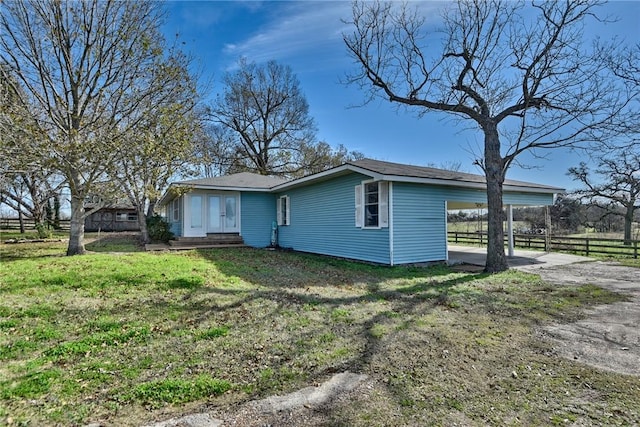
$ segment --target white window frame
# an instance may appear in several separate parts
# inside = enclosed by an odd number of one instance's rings
[[[278,226],[286,226],[290,225],[290,198],[287,194],[278,198],[277,203],[277,222]],[[284,208],[282,207],[284,203]]]
[[[360,184],[355,186],[355,226],[364,229],[374,229],[389,228],[389,183],[385,181],[365,180]],[[365,193],[366,185],[376,183],[378,188],[378,221],[377,225],[367,226],[365,217],[366,213],[366,202]]]
[[[172,222],[178,222],[180,219],[180,206],[181,198],[177,198],[173,200],[171,208],[172,210],[172,214],[171,216]]]
[[[116,222],[132,222],[137,221],[137,212],[124,212],[120,211],[115,213],[115,218]]]

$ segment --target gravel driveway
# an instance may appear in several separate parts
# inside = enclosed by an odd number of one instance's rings
[[[555,349],[559,355],[574,360],[599,368],[625,374],[640,376],[640,269],[621,266],[615,263],[596,261],[541,268],[531,269],[533,273],[540,274],[543,279],[549,283],[561,286],[570,285],[592,284],[616,292],[623,293],[629,297],[629,301],[598,306],[588,311],[584,319],[575,323],[553,325],[545,328],[545,332],[555,343]]]

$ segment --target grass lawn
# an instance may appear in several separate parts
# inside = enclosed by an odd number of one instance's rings
[[[346,370],[369,375],[375,385],[367,396],[334,408],[330,416],[336,426],[443,425],[631,425],[640,423],[640,378],[604,372],[555,356],[551,347],[537,331],[545,323],[575,321],[588,306],[616,301],[623,298],[587,284],[577,287],[553,287],[528,274],[512,271],[495,275],[456,272],[446,267],[382,267],[302,254],[249,249],[225,249],[162,253],[135,252],[135,244],[116,243],[114,247],[126,249],[115,254],[107,241],[93,246],[95,252],[85,256],[62,257],[67,243],[1,244],[0,252],[0,425],[81,425],[96,421],[105,425],[139,425],[178,414],[220,408],[275,394],[284,394],[328,379],[332,374]]]

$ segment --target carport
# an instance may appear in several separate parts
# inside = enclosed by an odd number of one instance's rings
[[[509,267],[529,271],[534,270],[539,268],[566,265],[580,262],[595,261],[587,257],[569,254],[522,250],[513,250],[513,255],[508,255],[507,260]],[[453,245],[449,245],[448,250],[448,262],[450,265],[461,264],[466,264],[480,266],[484,266],[486,262],[486,247],[474,247]]]

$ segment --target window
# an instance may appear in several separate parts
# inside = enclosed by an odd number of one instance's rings
[[[356,227],[365,228],[377,228],[388,227],[388,182],[379,181],[373,182],[365,182],[355,187],[355,223]]]
[[[173,200],[172,205],[172,221],[174,222],[178,222],[180,217],[180,205],[181,199],[177,198]]]
[[[118,212],[114,215],[116,216],[116,221],[120,222],[129,221],[137,221],[138,217],[136,212]]]
[[[191,195],[190,198],[191,224],[191,228],[202,228],[203,200],[203,196],[199,195]]]
[[[290,225],[290,200],[289,196],[282,196],[278,199],[277,208],[277,222],[279,226]]]
[[[379,227],[379,207],[378,203],[379,193],[379,186],[377,181],[373,183],[364,183],[364,227]]]

